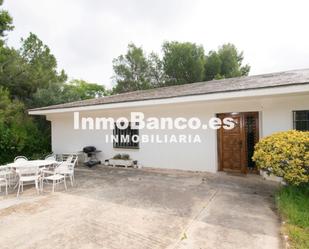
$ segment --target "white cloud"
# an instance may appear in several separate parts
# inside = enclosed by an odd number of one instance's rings
[[[261,1],[240,1],[170,0],[145,1],[141,0],[113,1],[85,0],[6,0],[4,4],[14,18],[15,30],[9,34],[9,44],[18,47],[20,38],[27,36],[29,32],[34,32],[49,46],[56,57],[60,68],[64,68],[70,77],[79,78],[111,86],[112,66],[112,59],[125,52],[128,43],[133,42],[142,46],[148,52],[153,51],[160,52],[162,41],[169,40],[190,41],[203,45],[206,50],[215,49],[220,45],[227,42],[232,42],[245,53],[245,59],[252,67],[251,74],[254,74],[309,67],[309,35],[307,31],[307,26],[309,19],[307,12],[309,5],[306,1]]]

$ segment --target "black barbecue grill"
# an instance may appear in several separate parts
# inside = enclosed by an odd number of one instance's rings
[[[83,152],[87,155],[87,160],[85,160],[85,165],[91,168],[92,167],[98,164],[101,164],[101,160],[100,162],[97,158],[97,154],[101,152],[101,151],[96,149],[96,147],[92,146],[87,146],[83,148]]]

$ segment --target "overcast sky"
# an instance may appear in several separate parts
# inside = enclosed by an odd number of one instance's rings
[[[21,37],[25,37],[31,32],[37,34],[41,40],[49,46],[57,59],[59,67],[64,69],[71,78],[79,78],[92,82],[103,84],[110,87],[112,83],[112,59],[125,52],[129,42],[133,42],[137,45],[141,45],[148,52],[160,52],[162,42],[167,40],[188,41],[203,45],[206,51],[216,49],[219,45],[229,42],[234,43],[239,49],[244,51],[245,60],[251,65],[251,75],[270,72],[301,68],[309,68],[309,1],[261,0],[252,1],[224,0],[150,0],[15,0],[5,0],[4,8],[8,9],[14,20],[15,30],[8,35],[8,44],[19,48]]]

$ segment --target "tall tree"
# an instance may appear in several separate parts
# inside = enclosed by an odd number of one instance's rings
[[[160,58],[156,53],[152,52],[148,57],[148,75],[151,86],[152,87],[160,87],[165,85],[166,80],[166,76],[164,70],[163,62]]]
[[[166,85],[173,85],[189,83],[201,81],[203,80],[204,70],[204,50],[202,46],[199,46],[194,43],[185,42],[183,43],[174,41],[170,42],[165,42],[162,47],[163,51],[163,61],[164,71],[166,75],[167,79]]]
[[[30,83],[31,82],[30,94],[34,93],[39,88],[46,88],[51,84],[57,82],[64,82],[68,79],[63,69],[59,73],[57,70],[57,62],[55,56],[51,52],[48,46],[43,43],[35,34],[31,33],[26,39],[22,39],[22,45],[20,51],[22,58],[26,61],[27,65],[25,75]]]
[[[102,86],[88,83],[81,80],[76,80],[66,84],[67,77],[63,70],[58,72],[56,59],[49,49],[36,35],[32,33],[25,39],[21,40],[21,49],[10,48],[5,43],[5,39],[6,31],[13,30],[12,19],[7,11],[0,10],[0,164],[12,161],[14,156],[22,154],[28,157],[38,158],[51,149],[50,142],[50,123],[46,121],[44,117],[31,117],[27,115],[26,109],[33,107],[55,104],[71,101],[80,100],[102,96],[106,94],[106,89]],[[0,6],[4,2],[0,0]]]
[[[138,90],[147,89],[151,87],[150,82],[148,76],[148,66],[147,59],[143,50],[141,47],[138,47],[132,43],[129,43],[127,52],[125,55],[121,55],[117,58],[113,60],[114,78],[116,82],[116,85],[113,90],[114,93],[120,93],[133,91]]]
[[[205,65],[205,73],[204,80],[210,80],[216,78],[227,78],[243,76],[248,75],[250,69],[250,65],[242,65],[243,59],[243,52],[238,52],[237,48],[232,44],[228,43],[220,47],[217,52],[211,50],[206,58]]]
[[[107,95],[107,92],[104,86],[94,83],[89,83],[83,80],[79,80],[75,79],[70,82],[69,83],[64,85],[64,90],[65,94],[67,93],[72,96],[76,96],[75,99],[78,100],[82,100],[100,97]]]
[[[12,23],[13,23],[13,19],[12,18],[8,12],[8,11],[1,9],[0,12],[0,45],[2,46],[4,42],[3,43],[3,39],[6,35],[6,31],[9,31],[13,30],[14,27]],[[3,0],[0,0],[0,6],[4,5],[3,4]]]
[[[9,92],[1,87],[0,88],[0,164],[5,163],[11,162],[15,156],[21,154],[31,158],[35,154],[43,154],[50,151],[50,140],[48,135],[51,132],[45,132],[48,134],[43,134],[38,128],[38,124],[34,123],[32,118],[25,114],[25,107],[23,103],[18,100],[11,100],[10,97]]]
[[[51,84],[57,82],[64,82],[67,78],[67,77],[63,70],[59,72],[57,70],[57,63],[55,57],[51,53],[49,48],[34,34],[30,33],[29,37],[22,39],[22,45],[19,51],[12,48],[2,47],[0,54],[0,85],[1,85],[8,89],[12,97],[27,101],[31,100],[32,95],[40,88],[46,88]]]
[[[52,105],[64,103],[69,102],[82,100],[100,97],[107,95],[108,93],[104,86],[93,83],[88,83],[83,80],[74,80],[65,84],[60,83],[56,83],[50,84],[49,88],[43,88],[39,89],[33,96],[33,102],[32,106],[37,107]]]
[[[208,81],[209,80],[221,78],[221,72],[222,62],[220,57],[216,51],[210,51],[208,55],[205,60],[205,75],[204,80]]]

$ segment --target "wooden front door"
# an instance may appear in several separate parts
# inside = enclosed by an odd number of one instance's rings
[[[244,144],[245,138],[245,133],[243,116],[241,113],[237,114],[232,114],[219,114],[218,117],[222,120],[227,117],[232,117],[236,126],[231,130],[221,128],[218,130],[219,160],[220,170],[227,171],[246,172],[244,165],[245,155],[245,148]]]
[[[216,115],[222,120],[228,117],[233,119],[235,124],[234,128],[230,130],[221,128],[218,131],[218,150],[219,166],[219,170],[226,171],[242,172],[243,173],[252,172],[256,172],[255,166],[251,159],[253,154],[254,146],[258,141],[259,137],[258,114],[257,112],[246,112],[244,113],[226,113]]]

